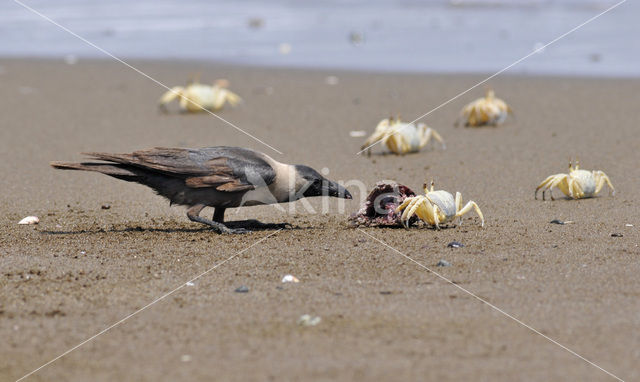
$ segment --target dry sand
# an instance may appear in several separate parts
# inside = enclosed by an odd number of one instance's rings
[[[164,89],[118,63],[81,61],[76,65],[36,60],[2,60],[0,76],[1,197],[0,204],[0,381],[13,381],[274,231],[262,231],[240,236],[219,236],[185,218],[183,208],[173,206],[144,187],[95,174],[52,170],[48,161],[80,159],[79,151],[128,151],[155,146],[194,147],[232,144],[258,149],[281,161],[329,168],[334,180],[361,179],[369,188],[381,179],[393,179],[418,190],[426,177],[434,177],[441,188],[462,192],[464,199],[478,202],[488,223],[483,230],[474,216],[458,229],[349,229],[345,217],[359,207],[358,193],[341,214],[334,198],[329,214],[312,214],[299,207],[294,215],[269,207],[250,207],[227,215],[233,219],[256,217],[266,222],[289,222],[299,228],[276,233],[182,289],[32,375],[29,380],[235,380],[611,380],[609,375],[496,311],[367,236],[371,234],[627,381],[640,379],[640,290],[638,126],[640,80],[499,77],[489,84],[514,107],[517,118],[500,127],[479,129],[453,128],[453,122],[461,106],[484,92],[478,88],[424,119],[446,138],[448,150],[430,149],[409,156],[355,156],[363,139],[349,137],[349,130],[372,130],[379,119],[395,114],[412,120],[477,82],[480,76],[374,74],[242,68],[202,63],[136,62],[144,72],[170,85],[182,84],[190,73],[201,72],[203,81],[226,77],[246,102],[236,109],[225,109],[220,115],[284,152],[281,156],[211,116],[157,113],[156,101]],[[547,175],[566,171],[568,157],[579,157],[584,167],[605,170],[616,187],[617,195],[584,200],[534,201],[533,188]],[[320,325],[304,328],[295,323],[305,313],[323,317]],[[15,223],[28,214],[42,218],[38,226],[19,226]],[[281,284],[284,274],[297,275],[300,284]],[[574,220],[573,225],[550,225],[551,219]],[[466,244],[462,249],[445,248],[452,239]],[[340,78],[336,86],[324,84],[328,74]],[[450,267],[434,267],[441,258],[453,263]],[[241,284],[249,287],[249,293],[233,293]],[[310,201],[319,210],[322,199]]]

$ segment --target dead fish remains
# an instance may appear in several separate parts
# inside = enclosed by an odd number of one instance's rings
[[[384,182],[378,182],[372,191],[370,192],[361,208],[349,217],[350,224],[356,227],[365,226],[365,227],[386,226],[402,226],[401,218],[401,214],[396,212],[397,207],[406,199],[417,195],[409,187],[393,182],[388,183]],[[417,217],[412,217],[411,220],[417,221]]]

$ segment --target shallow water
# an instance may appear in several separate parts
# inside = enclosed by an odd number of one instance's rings
[[[571,1],[534,0],[404,1],[365,0],[312,2],[279,0],[265,1],[207,1],[203,0],[173,1],[129,1],[63,0],[54,2],[39,0],[25,3],[97,45],[122,58],[196,59],[215,60],[260,65],[393,71],[442,72],[495,72],[505,67],[613,5],[616,1],[603,0]],[[511,68],[510,73],[613,76],[640,76],[640,50],[629,48],[630,42],[640,39],[640,25],[635,18],[640,12],[640,3],[630,0],[549,47]],[[77,57],[106,57],[102,53],[12,1],[0,3],[0,56]]]

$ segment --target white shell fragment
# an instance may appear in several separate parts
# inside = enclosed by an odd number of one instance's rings
[[[360,130],[358,131],[350,131],[349,135],[351,136],[349,137],[362,137],[366,136],[366,131]]]
[[[303,314],[298,320],[298,325],[303,326],[315,326],[321,322],[321,317],[317,316],[314,317],[308,314]]]
[[[635,225],[631,224],[625,224],[626,227],[632,227]]]
[[[38,217],[36,216],[27,216],[18,222],[18,224],[23,225],[27,225],[38,224],[40,221]]]
[[[298,283],[299,281],[299,279],[292,275],[288,274],[282,278],[282,283]]]

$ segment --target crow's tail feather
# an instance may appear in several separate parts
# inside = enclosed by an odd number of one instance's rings
[[[86,162],[81,163],[65,162],[51,162],[50,165],[56,169],[92,171],[97,172],[124,180],[135,181],[139,178],[141,174],[133,168],[121,164]]]

